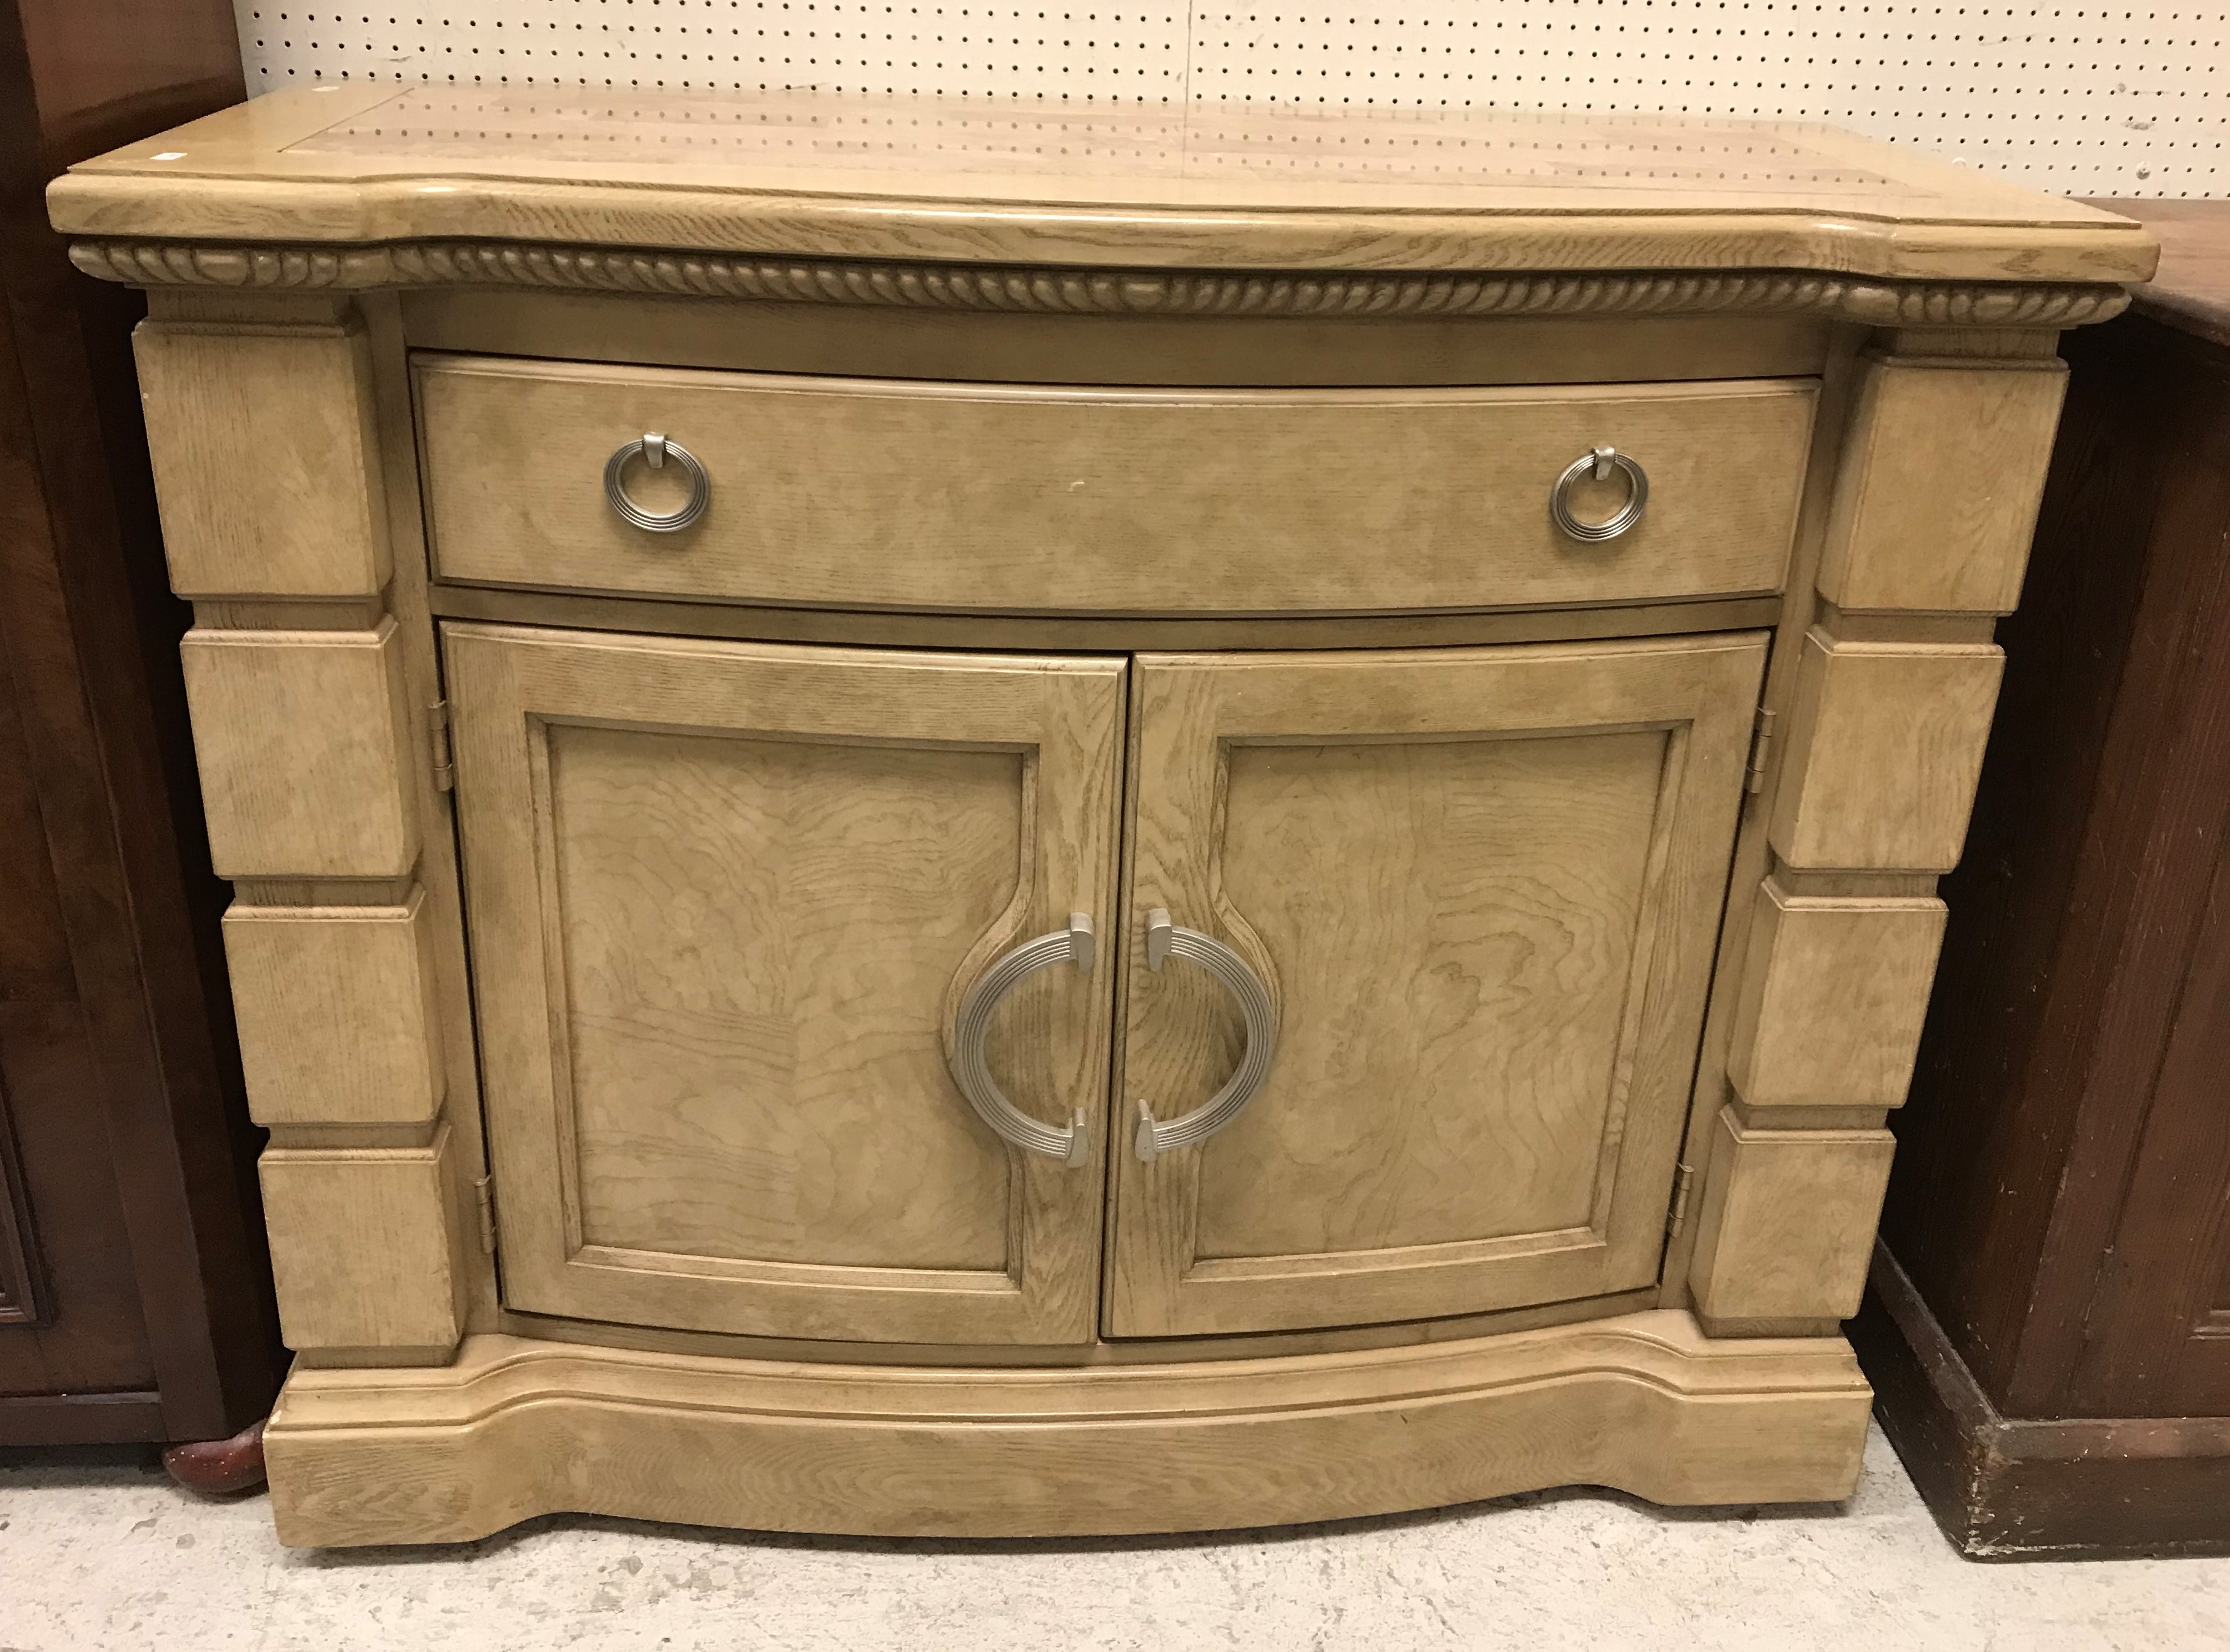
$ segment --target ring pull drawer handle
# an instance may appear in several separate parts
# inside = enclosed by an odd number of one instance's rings
[[[1647,472],[1636,460],[1610,447],[1596,447],[1574,461],[1558,476],[1550,496],[1550,516],[1557,528],[1569,537],[1584,543],[1601,543],[1623,535],[1640,520],[1647,502],[1649,485]],[[1614,471],[1624,474],[1629,494],[1622,508],[1602,523],[1587,523],[1575,516],[1570,508],[1571,488],[1583,478],[1608,481]]]
[[[957,1085],[981,1118],[995,1133],[1016,1147],[1077,1166],[1088,1162],[1092,1147],[1086,1113],[1078,1109],[1066,1127],[1048,1125],[1020,1111],[1006,1096],[991,1077],[984,1057],[991,1016],[998,1005],[1026,976],[1063,963],[1074,963],[1080,974],[1089,976],[1093,962],[1094,929],[1088,914],[1072,913],[1068,927],[1025,942],[993,961],[969,988],[957,1012],[950,1069]]]
[[[1146,935],[1148,967],[1157,973],[1171,955],[1201,965],[1226,987],[1239,1005],[1246,1031],[1246,1046],[1237,1068],[1221,1089],[1202,1106],[1166,1122],[1157,1121],[1144,1099],[1138,1101],[1134,1153],[1139,1160],[1150,1163],[1164,1153],[1199,1143],[1231,1124],[1266,1082],[1275,1051],[1278,1031],[1276,1012],[1268,990],[1241,955],[1221,942],[1202,932],[1174,925],[1165,908],[1150,910]]]
[[[701,518],[709,505],[710,479],[703,465],[683,445],[653,431],[616,449],[608,460],[603,472],[603,488],[613,511],[633,526],[652,532],[669,533],[684,530]],[[678,463],[690,479],[689,498],[679,510],[667,513],[647,512],[627,493],[623,474],[629,463],[639,456],[649,469],[662,470],[669,460]]]

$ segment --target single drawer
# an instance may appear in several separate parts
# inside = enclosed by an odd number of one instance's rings
[[[1169,390],[991,386],[647,369],[423,354],[414,363],[434,560],[440,577],[474,583],[828,607],[1187,615],[1396,612],[1640,601],[1773,592],[1781,585],[1799,501],[1816,391],[1809,379],[1496,389]],[[607,498],[605,472],[613,452],[651,431],[680,443],[707,474],[710,503],[692,527],[661,532],[630,524]],[[1649,492],[1640,519],[1615,539],[1586,543],[1552,522],[1550,495],[1562,472],[1595,447],[1615,447],[1646,470]],[[635,460],[620,481],[642,511],[665,515],[686,502],[686,467]],[[1627,499],[1627,480],[1576,482],[1569,503],[1582,523],[1609,519]]]

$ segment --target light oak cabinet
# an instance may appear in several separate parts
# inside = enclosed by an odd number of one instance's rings
[[[467,1540],[551,1510],[854,1533],[1081,1533],[1279,1524],[1594,1482],[1676,1503],[1835,1499],[1854,1483],[1870,1397],[1838,1327],[1856,1303],[1944,917],[1934,877],[1958,859],[2061,378],[2058,331],[2115,312],[2153,253],[2134,225],[1821,130],[1266,111],[1191,128],[1150,108],[1047,112],[1041,145],[933,103],[907,103],[873,140],[843,99],[734,99],[699,128],[653,100],[364,86],[287,93],[78,169],[50,196],[81,268],[150,290],[139,350],[174,583],[197,607],[185,663],[255,1115],[291,1374],[267,1438],[280,1536],[306,1545]],[[1693,160],[1543,178],[1575,142]]]

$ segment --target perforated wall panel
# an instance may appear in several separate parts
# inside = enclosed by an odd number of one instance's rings
[[[1060,0],[1039,4],[907,3],[901,0],[484,0],[366,10],[297,10],[236,0],[249,88],[366,78],[522,87],[559,84],[677,89],[811,87],[880,93],[940,93],[989,99],[1196,102],[1256,100],[1670,112],[1821,119],[1937,152],[2061,194],[2200,196],[2230,194],[2230,5],[2167,9],[1790,0],[1357,0],[1251,9],[1203,0],[1190,8]]]

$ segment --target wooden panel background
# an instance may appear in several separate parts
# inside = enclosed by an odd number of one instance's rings
[[[2073,385],[2023,606],[2000,627],[2009,664],[1965,862],[1943,884],[1953,917],[1910,1106],[1896,1123],[1904,1145],[1885,1217],[1885,1237],[1982,1388],[2010,1417],[2146,1415],[2161,1406],[2230,1416],[2220,1372],[2230,1339],[2190,1336],[2220,1296],[2220,1227],[2188,1205],[2230,1181],[2220,1135],[2220,1059],[2207,1043],[2220,1018],[2218,962],[2203,937],[2221,924],[2219,887],[2230,772],[2230,568],[2220,555],[2230,518],[2230,368],[2221,351],[2135,315],[2066,338]]]
[[[65,165],[225,105],[241,94],[235,39],[222,0],[10,0],[0,5],[0,1079],[18,1154],[20,1216],[29,1215],[51,1323],[0,1325],[0,1443],[224,1437],[263,1413],[283,1369],[255,1206],[252,1134],[239,1093],[216,927],[223,892],[208,871],[175,649],[185,611],[167,595],[128,339],[145,307],[137,294],[82,278],[45,222],[43,183]]]

